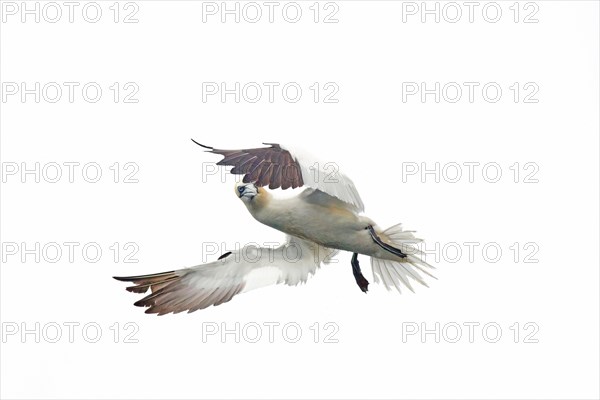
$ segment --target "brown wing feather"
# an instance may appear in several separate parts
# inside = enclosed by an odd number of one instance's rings
[[[125,282],[131,282],[135,284],[135,286],[131,286],[126,288],[126,290],[136,293],[145,293],[150,287],[153,292],[157,290],[159,286],[174,279],[179,276],[174,271],[170,271],[166,272],[153,274],[134,276],[124,277],[114,277],[114,279]]]
[[[243,180],[244,183],[252,182],[259,186],[267,186],[271,189],[281,188],[284,189],[300,187],[304,185],[299,164],[295,158],[278,144],[272,143],[264,143],[270,145],[270,147],[235,150],[224,150],[202,145],[194,141],[197,144],[208,149],[207,151],[224,156],[216,165],[233,166],[231,173],[244,175]]]
[[[177,313],[185,311],[192,312],[214,305],[219,305],[229,301],[244,289],[245,284],[242,282],[238,284],[213,288],[196,288],[190,286],[189,281],[185,279],[186,274],[179,274],[173,271],[155,274],[126,277],[113,277],[119,281],[132,282],[136,285],[127,287],[126,290],[136,293],[145,293],[151,287],[151,294],[134,303],[135,306],[146,307],[145,313],[163,315],[170,313]]]
[[[265,165],[262,170],[260,175],[256,183],[257,186],[266,186],[270,184],[271,183],[271,179],[273,172],[273,168],[274,164],[268,161],[268,165]]]
[[[272,177],[269,185],[269,189],[274,189],[280,187],[283,189],[281,176],[282,166],[278,164],[274,164]]]

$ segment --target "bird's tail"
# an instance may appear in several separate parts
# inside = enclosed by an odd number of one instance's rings
[[[401,250],[406,256],[397,261],[371,257],[371,263],[373,275],[376,283],[382,282],[388,291],[394,288],[401,292],[401,283],[414,293],[410,280],[413,280],[427,287],[428,287],[420,273],[422,273],[436,279],[427,269],[436,269],[421,258],[424,253],[417,248],[416,244],[423,241],[413,235],[414,231],[406,231],[402,229],[402,224],[397,224],[378,234],[382,240],[397,249]]]

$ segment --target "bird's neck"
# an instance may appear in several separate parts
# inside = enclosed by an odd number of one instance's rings
[[[258,187],[258,193],[251,201],[246,203],[246,205],[251,214],[256,217],[258,213],[267,208],[268,205],[274,201],[276,201],[271,194],[261,187]]]

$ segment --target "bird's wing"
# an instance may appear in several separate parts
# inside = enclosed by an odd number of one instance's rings
[[[223,150],[203,145],[191,139],[197,144],[211,152],[225,156],[216,165],[233,166],[230,173],[244,175],[243,183],[253,182],[256,186],[267,186],[271,189],[279,188],[283,189],[294,188],[305,186],[316,189],[335,197],[349,204],[360,212],[364,211],[364,205],[352,180],[339,171],[338,165],[332,162],[322,163],[312,160],[310,156],[299,151],[294,151],[274,143],[263,143],[269,147],[235,150]]]
[[[350,204],[340,200],[317,189],[307,188],[299,195],[300,199],[308,203],[322,206],[335,209],[345,209],[354,212],[358,211],[356,207]]]
[[[136,293],[145,293],[150,288],[151,293],[133,305],[147,308],[146,313],[154,313],[161,315],[186,311],[191,312],[227,302],[237,294],[261,287],[282,283],[293,286],[306,282],[309,276],[315,273],[321,262],[327,262],[334,252],[314,243],[290,236],[285,244],[279,247],[264,248],[253,246],[246,246],[238,250],[225,254],[217,261],[188,268],[156,274],[114,278],[121,281],[134,282],[134,286],[128,286],[127,290]]]

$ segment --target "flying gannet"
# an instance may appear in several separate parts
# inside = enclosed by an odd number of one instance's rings
[[[402,284],[413,292],[410,279],[427,286],[419,272],[435,278],[426,270],[434,268],[419,257],[422,253],[414,245],[422,240],[414,237],[413,231],[404,231],[400,223],[382,231],[371,219],[362,215],[364,205],[352,180],[340,172],[326,170],[325,165],[314,163],[305,155],[274,143],[263,143],[269,147],[235,150],[221,150],[192,141],[212,153],[224,156],[216,165],[233,166],[230,173],[243,175],[243,181],[235,184],[235,192],[257,221],[287,234],[287,242],[277,248],[249,246],[223,254],[217,261],[192,267],[156,274],[114,278],[121,281],[134,282],[126,290],[137,293],[145,293],[149,288],[152,293],[133,304],[147,308],[146,312],[160,315],[185,311],[191,312],[227,302],[235,295],[255,288],[282,283],[292,286],[303,283],[323,264],[327,264],[331,257],[340,250],[352,252],[351,266],[357,284],[363,292],[367,292],[369,283],[361,272],[357,254],[370,256],[373,275],[376,283],[381,282],[389,290],[395,287],[400,293]],[[275,198],[265,187],[270,189],[307,187],[295,197]]]

